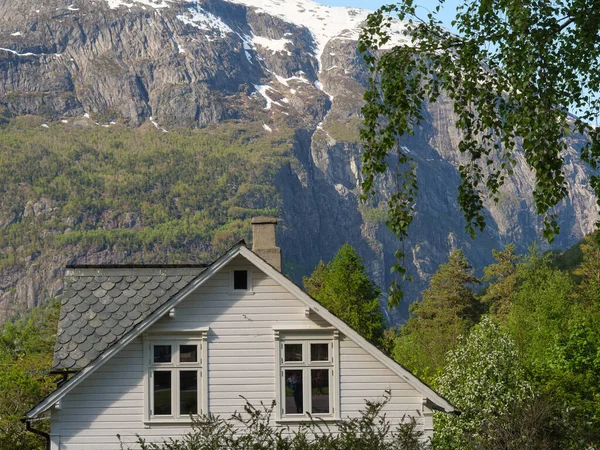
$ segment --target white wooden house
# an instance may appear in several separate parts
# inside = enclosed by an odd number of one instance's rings
[[[136,434],[151,440],[175,437],[189,431],[190,413],[211,413],[226,417],[244,408],[243,396],[253,404],[277,402],[274,420],[276,424],[297,424],[307,419],[310,413],[332,423],[344,418],[357,416],[365,404],[365,399],[379,399],[387,389],[391,391],[391,401],[384,407],[388,418],[397,421],[414,416],[428,437],[433,433],[432,409],[454,412],[453,406],[415,376],[386,356],[281,274],[280,250],[275,245],[275,220],[271,218],[253,219],[254,245],[252,251],[242,242],[232,248],[222,257],[207,266],[69,266],[66,271],[53,371],[65,374],[65,381],[56,390],[26,414],[30,423],[45,414],[51,416],[51,432],[48,439],[51,450],[119,449],[118,433],[125,442],[134,443]]]

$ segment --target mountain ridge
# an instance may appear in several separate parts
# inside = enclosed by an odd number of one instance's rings
[[[0,272],[0,311],[37,303],[60,292],[60,269],[67,262],[157,262],[166,262],[170,254],[194,260],[193,248],[209,258],[211,242],[232,222],[235,238],[247,237],[249,215],[266,210],[283,218],[281,241],[288,273],[297,283],[321,260],[329,260],[341,245],[348,241],[360,251],[372,276],[384,288],[392,280],[388,271],[399,243],[385,226],[385,200],[396,188],[392,172],[377,179],[378,196],[366,205],[359,201],[361,177],[360,109],[368,76],[356,47],[359,26],[366,15],[365,9],[327,7],[305,0],[289,5],[275,0],[140,1],[100,0],[48,0],[42,6],[32,1],[0,0],[0,108],[8,118],[7,138],[18,135],[21,145],[32,145],[18,129],[28,126],[38,145],[56,150],[54,154],[37,156],[48,164],[62,164],[83,184],[70,160],[73,145],[103,159],[113,151],[117,166],[86,165],[87,175],[101,185],[93,190],[99,205],[81,202],[92,211],[65,216],[60,211],[70,207],[68,195],[51,187],[62,179],[59,174],[49,175],[44,186],[33,174],[23,178],[7,172],[10,187],[3,187],[4,202],[0,207],[0,230],[5,234],[4,261],[15,260]],[[498,204],[486,203],[488,228],[473,242],[464,231],[464,221],[456,203],[457,167],[466,158],[457,151],[459,138],[449,100],[425,106],[426,122],[412,135],[400,140],[414,158],[421,186],[405,264],[417,281],[406,285],[408,297],[413,300],[450,251],[461,246],[476,268],[491,262],[491,250],[514,241],[521,252],[542,233],[531,196],[534,179],[523,159],[518,157],[515,174]],[[205,189],[216,180],[195,181],[191,174],[184,184],[192,202],[183,207],[178,184],[165,168],[165,181],[158,191],[180,202],[165,209],[179,222],[214,213],[216,219],[199,236],[208,240],[208,246],[183,240],[160,248],[168,254],[150,255],[112,238],[99,245],[83,245],[95,229],[146,234],[167,227],[168,218],[151,218],[143,208],[157,209],[161,198],[142,195],[146,207],[132,200],[116,206],[110,197],[123,198],[127,185],[111,180],[111,172],[140,177],[134,166],[122,173],[121,149],[111,149],[97,140],[106,140],[117,146],[130,145],[141,158],[151,158],[136,148],[136,142],[162,134],[192,147],[191,129],[196,140],[229,132],[244,138],[233,146],[250,170],[218,195],[221,207],[188,192],[192,189]],[[554,245],[565,248],[590,232],[599,214],[587,182],[589,171],[577,157],[583,137],[570,136],[565,168],[570,194],[560,207],[562,232]],[[42,233],[71,244],[24,243],[19,251],[14,232],[37,226]],[[264,174],[243,151],[254,142],[281,147],[281,151],[252,150],[270,166]],[[194,159],[191,152],[181,161],[205,167],[208,162],[236,164],[228,155],[216,160],[206,152]],[[405,307],[387,314],[392,323],[406,317]],[[42,263],[44,275],[36,278],[30,255]],[[0,142],[4,160],[19,149]],[[407,42],[399,23],[394,42]],[[210,141],[209,148],[217,154],[224,144]],[[52,147],[55,139],[65,140],[66,148]],[[175,153],[177,146],[165,142],[165,148]],[[252,183],[253,174],[258,172],[260,183]],[[74,196],[78,186],[68,186]]]

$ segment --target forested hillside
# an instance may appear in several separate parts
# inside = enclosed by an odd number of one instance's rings
[[[133,131],[122,126],[101,127],[86,119],[69,123],[54,122],[46,128],[41,118],[20,117],[0,127],[0,179],[8,181],[0,184],[0,271],[28,271],[35,287],[52,297],[62,289],[61,279],[55,279],[58,271],[68,263],[138,262],[187,263],[211,261],[239,239],[249,237],[250,216],[280,213],[281,201],[274,183],[275,175],[285,166],[291,164],[290,129],[268,134],[262,127],[237,123],[224,124],[206,133],[182,129],[176,132],[163,133],[150,126]],[[31,308],[39,302],[35,291],[22,293],[10,290],[0,297],[0,320],[25,307]],[[28,299],[27,305],[13,303],[20,294]]]

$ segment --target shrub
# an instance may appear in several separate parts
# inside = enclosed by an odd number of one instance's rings
[[[366,401],[366,406],[359,416],[340,421],[333,430],[323,420],[312,417],[310,422],[303,424],[296,430],[271,424],[276,401],[267,406],[262,403],[258,409],[246,400],[243,413],[234,413],[229,420],[209,414],[192,417],[191,431],[178,439],[171,438],[158,443],[150,443],[138,435],[137,444],[141,450],[423,450],[431,448],[430,443],[425,441],[422,432],[418,430],[416,420],[412,418],[399,424],[394,427],[381,411],[391,398],[388,390],[381,401],[374,402]],[[121,441],[121,449],[131,449]]]
[[[534,397],[534,392],[528,380],[515,343],[508,334],[500,329],[489,316],[484,316],[481,322],[473,328],[467,336],[462,337],[456,349],[449,351],[447,364],[437,381],[439,392],[447,397],[463,413],[459,416],[435,413],[436,437],[436,449],[453,450],[497,448],[496,434],[484,431],[505,427],[515,416],[514,406],[529,404]],[[520,446],[515,448],[537,448]]]

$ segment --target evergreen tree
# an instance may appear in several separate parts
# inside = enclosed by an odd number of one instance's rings
[[[579,266],[575,269],[574,274],[582,277],[578,292],[584,301],[591,305],[600,306],[600,243],[595,240],[593,236],[587,236],[584,240],[580,247],[583,256],[583,260]]]
[[[426,380],[431,381],[437,370],[444,365],[446,352],[454,346],[459,336],[467,332],[479,319],[482,307],[472,288],[480,281],[472,274],[472,268],[461,250],[455,250],[450,254],[448,263],[441,265],[431,279],[429,288],[423,292],[422,301],[411,304],[410,311],[412,316],[400,330],[400,335],[392,354],[396,360]]]
[[[339,318],[343,320],[368,340],[376,345],[380,345],[383,335],[384,327],[383,318],[379,305],[380,289],[368,276],[362,260],[352,246],[345,244],[340,249],[331,262],[326,265],[321,261],[310,277],[304,277],[303,282],[307,293]]]
[[[483,280],[490,283],[481,297],[481,301],[497,318],[506,316],[510,310],[512,300],[518,285],[517,269],[519,258],[515,253],[515,248],[514,244],[508,244],[503,251],[492,250],[492,253],[497,262],[484,268],[484,276]]]

